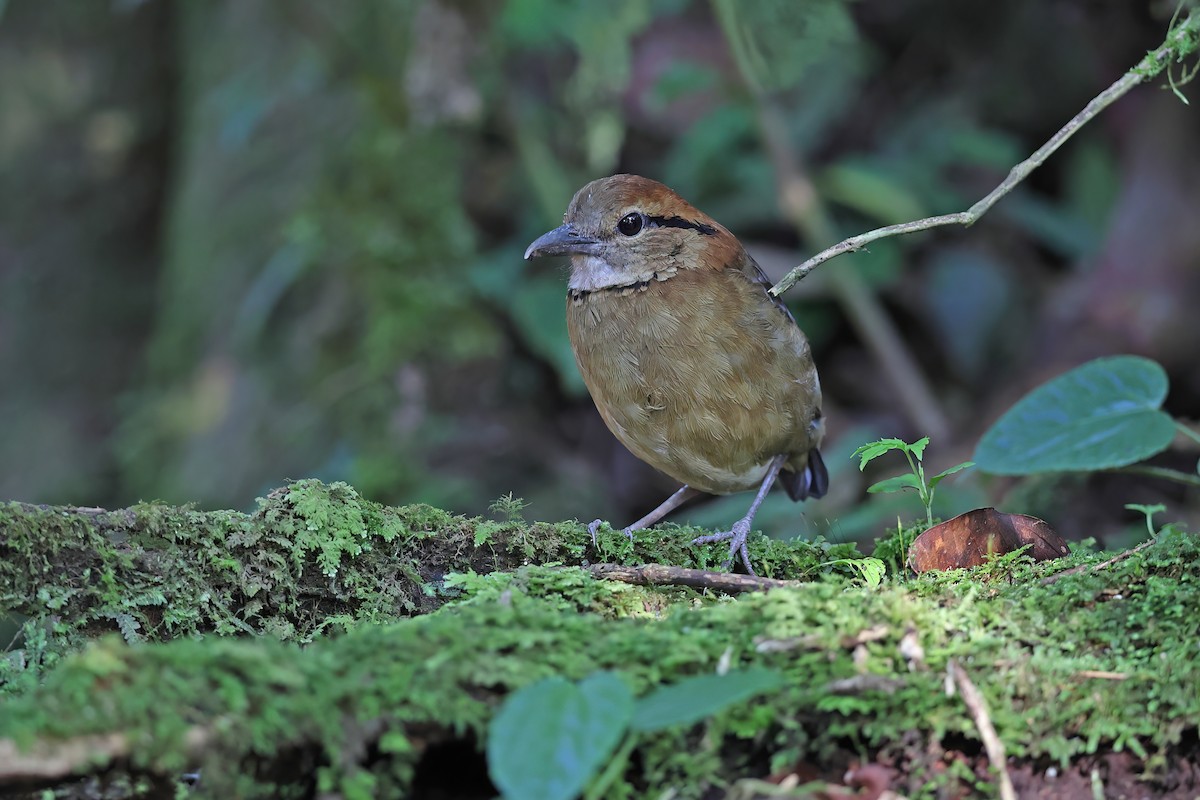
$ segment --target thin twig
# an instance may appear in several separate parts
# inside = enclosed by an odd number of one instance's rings
[[[821,264],[837,256],[858,250],[874,240],[950,225],[971,225],[1045,161],[1076,132],[1104,109],[1137,85],[1154,77],[1169,64],[1195,51],[1200,40],[1200,11],[1194,10],[1180,24],[1170,30],[1166,41],[1157,49],[1149,53],[1120,79],[1098,95],[1031,156],[1015,166],[1001,184],[966,211],[883,227],[847,239],[820,252],[789,272],[770,290],[773,295],[779,296]]]
[[[589,569],[595,577],[640,585],[654,586],[665,585],[675,585],[706,589],[733,594],[752,591],[761,591],[774,588],[793,588],[805,585],[802,581],[782,580],[723,572],[715,572],[657,564],[634,566],[603,563],[590,565]]]
[[[1122,673],[1109,671],[1089,670],[1083,670],[1077,673],[1075,677],[1094,679],[1121,681],[1127,680],[1129,677],[1126,673]]]
[[[1007,769],[1007,760],[1003,744],[997,735],[989,715],[982,695],[959,664],[951,659],[948,665],[949,674],[958,688],[979,732],[992,767],[998,773],[1000,797],[1004,800],[1016,800],[1017,796]]]
[[[1095,564],[1084,564],[1048,576],[1040,581],[1040,585],[1044,586],[1049,585],[1066,576],[1103,569],[1140,551],[1154,544],[1157,540],[1152,538],[1129,550],[1123,552],[1105,561]]]
[[[881,692],[890,695],[907,685],[907,681],[902,678],[897,678],[871,673],[866,673],[847,678],[832,681],[825,684],[821,689],[821,694],[852,695],[858,695],[868,692]]]

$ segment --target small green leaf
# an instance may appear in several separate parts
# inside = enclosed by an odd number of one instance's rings
[[[906,451],[910,446],[899,438],[888,438],[865,444],[855,450],[851,457],[860,457],[860,471],[862,471],[869,462],[886,453],[895,450]]]
[[[1147,505],[1143,504],[1126,504],[1125,509],[1138,511],[1144,514],[1147,528],[1150,536],[1153,537],[1155,533],[1153,522],[1153,515],[1166,511],[1166,506],[1162,504]]]
[[[473,537],[473,546],[479,548],[492,542],[493,535],[500,530],[502,526],[495,522],[489,521],[482,521],[477,524]]]
[[[886,567],[883,560],[873,557],[865,557],[867,558],[838,559],[827,563],[828,566],[842,565],[850,567],[859,573],[867,587],[873,589],[878,588],[886,571]]]
[[[870,493],[890,493],[900,491],[904,489],[919,489],[920,485],[916,476],[911,473],[907,473],[877,482],[866,490]]]
[[[597,672],[576,685],[556,676],[526,686],[509,697],[493,719],[488,733],[487,758],[491,778],[505,797],[526,800],[571,800],[579,794],[613,752],[627,728],[633,712],[632,693],[623,681],[612,672]]]
[[[659,689],[639,700],[634,712],[631,727],[638,731],[653,731],[677,725],[690,725],[730,705],[779,688],[783,682],[781,675],[774,671],[756,667],[723,675],[711,674],[692,677]]]
[[[1175,423],[1160,407],[1169,387],[1163,367],[1148,359],[1132,356],[1117,356],[1093,360],[1034,389],[1009,410],[985,433],[973,456],[981,469],[995,474],[1018,475],[1058,471],[1107,469],[1132,464],[1164,450],[1175,435]]]
[[[519,334],[533,352],[545,359],[553,368],[563,389],[570,394],[583,395],[586,391],[576,364],[567,334],[566,317],[562,310],[564,289],[561,277],[556,273],[523,276],[519,290],[507,301],[506,310]]]
[[[928,445],[930,440],[929,437],[922,437],[921,439],[915,442],[910,445],[906,445],[904,449],[913,454],[918,460],[922,460],[924,448]]]
[[[864,581],[868,588],[874,589],[880,586],[884,575],[886,571],[885,563],[880,559],[872,557],[858,559],[853,562],[862,575]]]
[[[961,471],[974,466],[974,462],[963,462],[947,469],[930,479],[929,485],[931,489],[937,486],[944,478]]]

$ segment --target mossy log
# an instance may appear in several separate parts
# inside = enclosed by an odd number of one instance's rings
[[[54,618],[61,634],[92,636],[119,630],[131,641],[166,640],[197,634],[265,634],[303,642],[325,628],[391,620],[434,610],[449,596],[441,590],[445,575],[456,572],[492,573],[531,563],[577,565],[607,561],[626,563],[666,563],[703,569],[721,562],[721,549],[690,546],[690,539],[702,531],[676,526],[639,533],[635,542],[606,527],[594,541],[579,522],[528,524],[518,519],[502,522],[457,516],[426,505],[391,507],[365,500],[348,484],[303,480],[270,493],[252,514],[145,503],[119,510],[41,506],[12,502],[0,504],[0,610],[35,618]],[[810,579],[826,561],[854,554],[853,546],[803,542],[781,543],[758,537],[751,550],[768,578]]]
[[[304,482],[272,494],[252,516],[144,506],[118,513],[4,506],[2,609],[30,617],[0,676],[0,794],[50,787],[70,796],[156,796],[187,780],[200,797],[494,796],[481,751],[490,718],[509,692],[550,674],[577,680],[599,669],[613,670],[639,695],[692,675],[754,664],[784,677],[780,692],[725,709],[701,723],[641,738],[607,797],[755,796],[742,779],[789,771],[834,775],[854,761],[887,765],[897,792],[987,785],[987,776],[954,771],[951,751],[981,751],[979,727],[960,697],[945,692],[952,661],[976,686],[1016,776],[1053,768],[1073,775],[1115,749],[1136,758],[1149,795],[1191,791],[1170,768],[1181,757],[1193,759],[1200,708],[1200,548],[1195,537],[1167,527],[1152,546],[1096,570],[1104,557],[1083,549],[1066,559],[1036,565],[1013,555],[972,571],[890,578],[876,588],[818,565],[827,546],[756,544],[763,564],[809,564],[788,577],[809,576],[810,583],[729,598],[687,588],[631,586],[564,564],[516,566],[521,562],[580,562],[592,546],[584,526],[467,521],[430,508],[385,509],[362,501],[349,487]],[[686,534],[666,532],[632,545],[618,533],[601,533],[600,548],[630,548],[608,560],[638,561],[639,552],[703,568],[723,554],[686,546]],[[1086,568],[1045,585],[1039,579],[1075,565]],[[105,623],[122,631],[79,646]],[[208,600],[184,578],[212,582]],[[105,787],[90,783],[100,776],[124,776]],[[419,589],[391,587],[399,574]]]

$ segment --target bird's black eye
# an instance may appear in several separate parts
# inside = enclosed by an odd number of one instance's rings
[[[644,222],[643,215],[637,212],[633,212],[622,217],[617,226],[618,231],[625,236],[634,236],[642,230]]]

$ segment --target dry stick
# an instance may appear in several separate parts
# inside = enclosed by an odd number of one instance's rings
[[[1018,800],[1007,768],[1005,751],[992,723],[982,696],[960,665],[954,659],[948,662],[948,670],[954,682],[957,686],[980,734],[991,765],[998,772],[1000,797],[1004,800]]]
[[[1122,681],[1129,679],[1129,674],[1109,671],[1091,670],[1083,670],[1077,673],[1075,677],[1083,678]]]
[[[1168,34],[1168,38],[1160,47],[1149,53],[1120,79],[1098,95],[1029,158],[1015,166],[1001,184],[966,211],[883,227],[847,239],[815,255],[788,273],[769,291],[777,297],[809,274],[815,267],[839,255],[859,250],[872,241],[948,225],[971,225],[1045,161],[1071,136],[1105,108],[1137,85],[1158,75],[1169,63],[1195,51],[1200,34],[1200,11],[1194,10]]]
[[[93,774],[128,758],[132,753],[134,744],[125,733],[114,732],[61,739],[41,739],[19,746],[15,740],[0,739],[0,788],[24,785],[39,785],[77,775]],[[189,755],[194,757],[200,754],[212,738],[210,729],[194,727],[186,731],[183,741],[184,748]]]
[[[802,586],[805,582],[774,579],[731,573],[717,572],[655,564],[636,566],[601,563],[588,567],[595,577],[640,585],[654,586],[665,585],[677,585],[733,593]]]
[[[1049,585],[1066,576],[1105,568],[1138,552],[1154,544],[1157,540],[1152,538],[1129,550],[1123,552],[1105,561],[1095,564],[1084,564],[1053,574],[1042,579],[1039,583],[1043,586]]]

